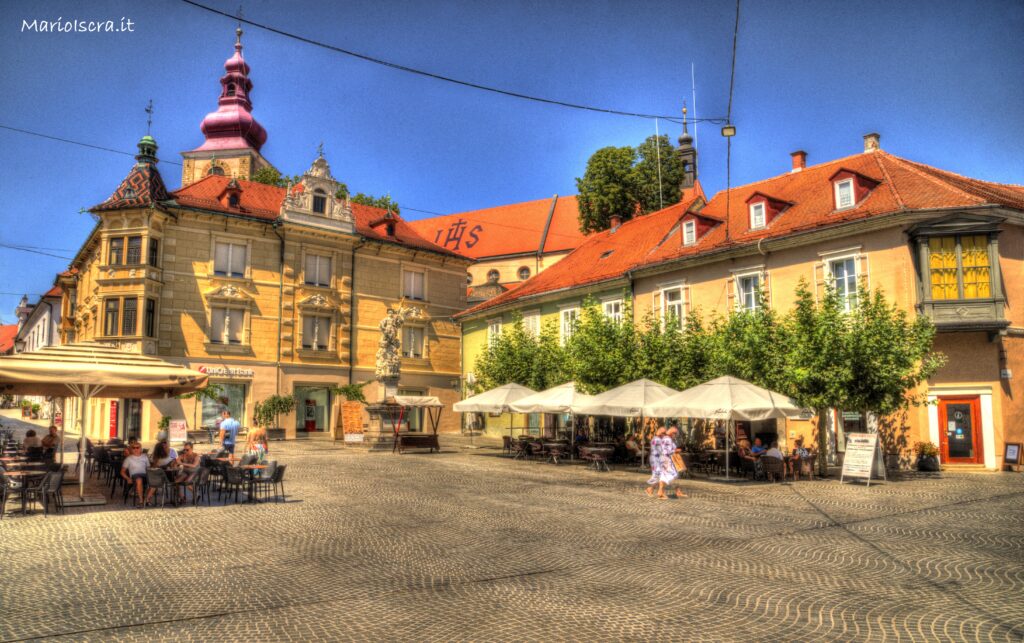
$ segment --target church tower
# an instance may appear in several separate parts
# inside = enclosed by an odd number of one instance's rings
[[[678,152],[683,166],[683,177],[681,187],[685,189],[693,188],[697,179],[697,151],[693,144],[694,140],[688,131],[686,121],[687,111],[685,104],[682,111],[683,115],[683,132],[679,139],[679,148]]]
[[[211,174],[224,175],[239,179],[250,180],[256,171],[271,164],[259,152],[267,137],[267,132],[256,120],[251,113],[252,107],[250,96],[253,85],[248,76],[250,69],[242,55],[241,37],[243,32],[240,26],[236,31],[235,53],[225,63],[225,75],[220,79],[221,89],[217,110],[206,115],[200,127],[206,141],[198,148],[182,153],[183,159],[182,188]]]

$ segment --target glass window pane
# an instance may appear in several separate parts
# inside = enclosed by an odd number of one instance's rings
[[[930,257],[929,262],[931,293],[933,299],[940,300],[956,299],[959,297],[957,280],[956,237],[934,237],[929,240]]]
[[[211,319],[210,338],[211,342],[219,343],[225,341],[224,332],[225,319],[226,309],[222,308],[213,308],[211,311]]]
[[[149,255],[148,260],[149,265],[154,267],[158,266],[159,246],[159,239],[150,238],[148,248]]]
[[[243,245],[233,244],[231,248],[231,272],[232,276],[244,276],[245,272],[246,258],[246,246]]]
[[[964,292],[964,298],[987,298],[991,296],[990,281],[991,283],[990,266],[988,250],[988,238],[984,235],[975,235],[961,238],[961,250],[963,266]]]
[[[123,308],[122,335],[129,336],[137,335],[137,298],[125,298]]]
[[[116,298],[111,299],[107,299],[105,303],[105,317],[104,334],[108,336],[114,336],[118,334],[118,328],[120,300]]]
[[[225,243],[215,243],[214,272],[219,275],[226,275],[230,268],[229,253],[230,255],[230,245]]]
[[[221,399],[214,400],[202,399],[200,426],[215,428],[221,417],[221,411],[224,407],[223,398],[227,399],[226,407],[231,411],[232,417],[244,425],[245,423],[244,415],[246,392],[246,384],[237,383],[215,382],[221,389]]]
[[[112,265],[117,265],[123,263],[123,238],[117,237],[119,238],[111,238],[109,244],[108,262]]]
[[[126,263],[132,265],[141,264],[141,258],[142,240],[141,236],[128,237],[128,246],[126,259]]]
[[[229,336],[228,340],[232,343],[241,343],[243,333],[244,311],[240,310],[228,310],[229,320],[228,328]]]

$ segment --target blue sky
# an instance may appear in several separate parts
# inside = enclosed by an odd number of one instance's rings
[[[1024,2],[770,2],[745,0],[742,8],[733,113],[739,133],[733,141],[733,185],[785,172],[793,149],[806,149],[810,164],[859,152],[864,132],[879,131],[884,150],[978,178],[1024,184]],[[571,193],[590,153],[603,146],[635,144],[655,131],[653,121],[577,111],[499,96],[383,68],[247,26],[244,53],[252,69],[254,113],[270,134],[263,154],[287,174],[307,169],[321,140],[335,176],[357,191],[391,194],[404,207],[447,213]],[[365,1],[291,3],[245,0],[246,18],[356,51],[457,78],[550,98],[629,111],[675,115],[691,97],[690,63],[696,64],[697,117],[725,115],[735,4],[708,0],[523,2]],[[0,124],[128,151],[145,131],[144,105],[152,98],[156,109],[152,131],[159,143],[163,176],[171,188],[180,186],[179,152],[200,145],[199,121],[214,108],[224,61],[232,51],[234,23],[178,1],[4,2],[0,6]],[[71,256],[93,226],[80,210],[105,200],[130,168],[132,158],[0,130],[0,243],[57,249],[53,254]],[[0,293],[42,293],[68,261],[0,248]],[[700,177],[709,193],[725,188],[725,144],[714,125],[699,126]],[[23,33],[22,20],[122,19],[134,20],[133,33]],[[9,324],[19,295],[1,294],[0,317]],[[234,13],[236,1],[207,0],[210,5]],[[678,137],[679,125],[661,122],[661,131]],[[406,209],[408,218],[426,216]]]

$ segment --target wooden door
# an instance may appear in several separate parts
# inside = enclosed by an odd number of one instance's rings
[[[984,462],[981,432],[980,409],[980,398],[974,397],[939,398],[939,421],[940,451],[942,462],[953,464],[980,464]]]

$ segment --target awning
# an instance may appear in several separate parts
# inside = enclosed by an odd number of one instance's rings
[[[626,417],[659,417],[644,411],[648,406],[677,393],[675,390],[646,379],[640,379],[594,396],[588,403],[582,405],[576,411],[581,414]]]
[[[457,412],[494,413],[502,413],[511,411],[510,404],[537,392],[524,386],[513,383],[509,383],[453,404],[453,410]]]
[[[780,393],[771,391],[735,377],[724,376],[691,388],[646,406],[644,414],[655,417],[686,417],[725,420],[755,421],[776,418],[798,417],[804,411],[795,401]]]
[[[582,393],[577,392],[575,382],[569,382],[525,397],[510,405],[512,410],[522,413],[576,413],[582,406],[592,402],[593,397]]]

